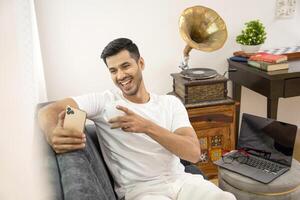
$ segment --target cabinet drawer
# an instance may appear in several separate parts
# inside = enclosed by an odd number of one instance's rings
[[[204,113],[196,115],[195,116],[191,115],[189,117],[191,123],[195,130],[210,128],[224,126],[228,126],[228,124],[232,124],[234,121],[234,114],[233,110],[225,110],[227,111],[218,112],[214,113],[214,112],[209,113]]]

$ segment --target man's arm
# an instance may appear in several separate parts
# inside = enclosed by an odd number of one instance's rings
[[[52,147],[56,153],[62,153],[78,149],[84,148],[85,144],[85,137],[84,133],[79,132],[65,129],[63,127],[63,122],[65,114],[65,109],[67,105],[72,106],[70,107],[78,108],[77,104],[72,98],[67,98],[48,105],[40,109],[38,113],[38,119],[39,125],[45,135],[48,142]]]
[[[145,133],[155,140],[171,152],[173,153],[182,159],[195,163],[199,161],[201,151],[200,150],[200,146],[195,132],[193,128],[189,127],[183,127],[178,129],[173,133],[162,127],[156,124],[151,122],[148,127],[148,128]]]
[[[126,113],[126,116],[121,116],[114,118],[109,121],[111,124],[111,128],[120,128],[126,132],[144,133],[146,134],[163,146],[171,152],[176,155],[182,159],[195,163],[199,160],[200,156],[200,146],[195,132],[193,128],[189,127],[184,127],[176,129],[174,133],[156,124],[155,123],[140,116],[128,109],[122,106],[116,107]]]

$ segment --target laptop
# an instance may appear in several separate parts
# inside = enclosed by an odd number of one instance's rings
[[[241,128],[237,146],[237,149],[223,155],[222,158],[215,162],[214,163],[219,166],[229,170],[243,175],[263,183],[269,183],[290,169],[292,163],[292,159],[295,142],[297,131],[297,126],[272,119],[265,118],[244,113],[242,119]]]

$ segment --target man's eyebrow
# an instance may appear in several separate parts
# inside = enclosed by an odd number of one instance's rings
[[[126,65],[130,64],[130,62],[126,61],[124,62],[119,65],[117,65],[122,67]],[[113,66],[114,67],[110,67],[107,69],[111,70],[114,70],[118,68],[117,66]]]
[[[111,67],[107,68],[111,71],[111,70],[115,70],[117,68],[113,67]]]
[[[126,61],[121,64],[119,65],[121,66],[125,66],[123,65],[131,64],[127,61]]]

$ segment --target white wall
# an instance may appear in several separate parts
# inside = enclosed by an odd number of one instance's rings
[[[20,0],[0,0],[0,88],[0,124],[1,128],[0,135],[0,150],[1,154],[0,159],[0,199],[11,200],[29,199],[31,200],[50,199],[45,196],[49,194],[44,179],[48,176],[37,166],[41,166],[39,161],[35,155],[39,150],[36,145],[36,140],[33,136],[34,129],[33,124],[34,109],[37,101],[34,101],[34,86],[31,82],[33,75],[28,61],[32,56],[32,50],[30,41],[25,33],[22,34],[20,30],[24,31],[23,26],[31,27],[31,24],[21,23],[29,20],[20,18],[20,10],[22,15],[26,10],[29,18],[30,14],[29,6],[30,0],[20,4]]]
[[[106,1],[102,0],[54,0],[48,1],[36,0],[37,15],[45,69],[47,89],[49,100],[95,91],[100,91],[114,87],[105,66],[99,57],[104,46],[110,41],[118,37],[128,37],[137,43],[146,62],[144,77],[148,89],[161,94],[171,91],[172,87],[172,80],[169,73],[178,72],[183,50],[185,43],[180,37],[178,29],[178,19],[181,13],[185,8],[196,5],[204,5],[217,11],[226,22],[229,34],[228,39],[224,47],[216,52],[206,53],[194,50],[191,53],[191,67],[207,67],[216,69],[219,73],[223,74],[227,67],[226,58],[230,57],[233,51],[239,50],[239,46],[235,42],[235,38],[242,28],[246,20],[259,19],[265,24],[268,35],[268,39],[262,48],[272,48],[300,44],[300,1],[297,1],[297,9],[294,18],[281,20],[275,19],[275,0],[247,0],[228,0],[224,1],[212,0],[192,0],[188,1],[176,0],[157,0],[147,1],[133,0],[129,1],[115,0]],[[243,87],[241,111],[266,116],[266,98]],[[278,119],[300,125],[300,97],[285,99],[280,99],[278,114]]]

